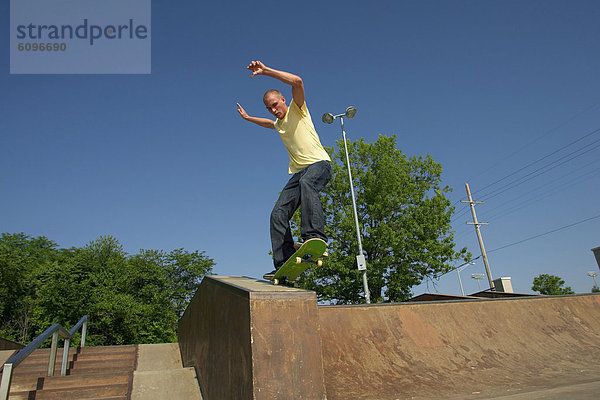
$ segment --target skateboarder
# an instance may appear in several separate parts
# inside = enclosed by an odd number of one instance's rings
[[[281,192],[270,217],[270,230],[275,271],[263,275],[265,279],[271,279],[275,273],[294,252],[294,243],[289,222],[297,208],[301,207],[301,240],[305,241],[312,238],[327,240],[324,230],[324,219],[320,196],[320,192],[331,179],[331,159],[321,144],[305,102],[305,93],[302,79],[296,75],[268,67],[259,61],[252,61],[247,69],[252,71],[251,78],[258,74],[272,77],[290,85],[292,90],[292,100],[288,105],[282,93],[274,89],[268,90],[263,97],[263,101],[269,112],[276,117],[276,121],[266,118],[249,116],[239,103],[237,105],[239,113],[243,119],[278,132],[287,150],[289,157],[289,166],[288,173],[292,176]]]

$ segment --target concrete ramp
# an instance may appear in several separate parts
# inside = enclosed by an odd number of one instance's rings
[[[326,388],[329,399],[349,399],[490,398],[600,381],[600,295],[582,295],[576,296],[454,301],[450,302],[363,306],[321,307],[319,311],[323,349]],[[581,388],[589,391],[590,385]]]
[[[223,399],[374,399],[522,399],[596,399],[600,382],[600,295],[469,300],[360,306],[318,306],[314,292],[277,286],[250,278],[234,277],[206,277],[179,323],[179,340],[184,366],[195,366],[204,400]]]

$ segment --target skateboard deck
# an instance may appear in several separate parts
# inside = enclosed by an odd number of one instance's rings
[[[275,274],[272,280],[273,284],[277,285],[281,283],[283,284],[294,285],[297,278],[307,269],[313,265],[322,266],[322,261],[320,258],[326,250],[327,246],[326,242],[317,238],[306,240],[302,245],[282,266]]]

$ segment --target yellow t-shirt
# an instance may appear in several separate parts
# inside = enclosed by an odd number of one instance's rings
[[[317,162],[325,160],[331,161],[330,157],[321,144],[305,102],[300,109],[293,99],[284,118],[275,120],[275,127],[279,133],[288,152],[289,158],[289,174],[297,173],[304,168]]]

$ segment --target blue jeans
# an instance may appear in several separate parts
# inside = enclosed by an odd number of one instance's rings
[[[291,232],[290,221],[295,211],[301,206],[301,235],[303,241],[313,238],[319,238],[328,241],[324,231],[324,218],[320,195],[320,191],[324,188],[331,178],[331,165],[329,161],[321,161],[307,167],[293,175],[281,192],[270,216],[270,230],[274,265],[277,270],[295,251],[293,246],[294,242]]]

